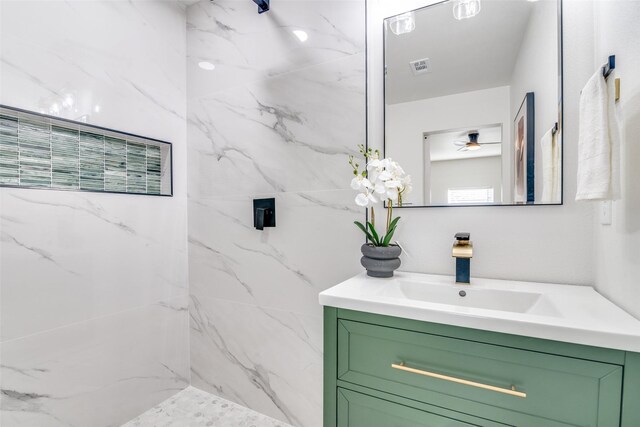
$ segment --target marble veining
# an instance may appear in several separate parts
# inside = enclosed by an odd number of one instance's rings
[[[102,427],[120,425],[189,385],[189,331],[187,266],[186,129],[186,10],[176,2],[135,0],[119,2],[102,0],[94,1],[0,1],[0,104],[173,142],[174,197],[132,197],[120,194],[0,188],[0,425],[10,427]],[[143,189],[142,175],[158,170],[158,153],[137,147],[128,152],[119,140],[108,140],[108,156],[92,151],[89,139],[81,147],[91,160],[83,165],[84,185],[101,188],[102,180],[112,189],[126,189],[126,179],[133,178],[132,191]],[[28,178],[39,185],[53,178],[64,190],[82,185],[76,166],[76,139],[56,127],[53,137],[60,146],[49,154],[46,144],[34,147],[37,163]],[[0,174],[16,162],[15,149],[9,146],[6,161],[0,161]],[[121,161],[128,153],[138,160],[129,177]],[[62,106],[68,95],[75,102]],[[158,191],[157,179],[152,181],[152,190]]]
[[[192,385],[297,427],[320,427],[322,423],[322,313],[317,301],[317,293],[361,270],[357,250],[362,239],[352,222],[363,214],[354,204],[347,159],[365,139],[364,0],[331,1],[329,6],[307,1],[280,1],[274,13],[257,16],[254,4],[227,0],[212,2],[201,1],[188,9],[188,113],[189,249]],[[276,197],[277,227],[259,232],[253,228],[252,198]],[[303,30],[309,35],[306,43],[296,39],[292,30]],[[215,64],[214,71],[204,71],[197,66],[201,60]]]
[[[167,301],[21,338],[3,342],[0,351],[0,426],[41,426],[54,427],[119,425],[189,385],[188,350],[188,338],[186,330],[188,324],[187,301],[184,296]]]
[[[353,192],[349,190],[303,193],[279,193],[275,195],[278,214],[277,227],[260,232],[254,230],[251,208],[252,196],[236,197],[228,199],[203,199],[189,202],[190,241],[189,256],[191,265],[190,278],[190,294],[223,299],[277,309],[318,316],[321,310],[317,302],[317,294],[331,284],[341,282],[346,271],[355,273],[359,271],[359,256],[357,252],[347,254],[340,260],[341,268],[326,268],[335,264],[336,251],[341,250],[343,244],[326,238],[326,230],[332,230],[332,235],[341,236],[340,242],[352,242],[355,247],[359,246],[361,237],[353,223],[361,214],[353,203]]]
[[[2,189],[0,196],[2,211],[0,218],[0,279],[2,286],[0,337],[3,341],[13,339],[100,316],[166,300],[187,293],[186,270],[186,213],[169,198],[135,198],[119,195],[101,195],[98,199],[94,194],[16,189]],[[122,198],[135,199],[130,203],[120,203]],[[19,221],[11,221],[19,213]],[[24,304],[15,301],[29,302]]]
[[[282,0],[267,14],[257,15],[254,3],[232,0],[200,1],[187,9],[187,90],[189,271],[192,385],[298,427],[320,427],[322,423],[322,314],[316,294],[360,271],[358,249],[362,239],[352,222],[364,213],[354,205],[347,160],[365,140],[365,107],[364,0],[338,0],[322,3],[300,0]],[[252,198],[276,198],[277,227],[258,231],[253,227]],[[197,65],[203,60],[216,66],[214,70],[203,70]],[[306,40],[298,39],[293,31],[306,33]]]
[[[322,368],[322,357],[318,350],[321,346],[321,328],[319,319],[285,312],[225,301],[212,300],[193,296],[191,301],[192,355],[192,384],[203,389],[242,403],[258,411],[285,421],[295,426],[316,425],[321,419],[321,388],[314,385],[320,383]],[[235,334],[231,332],[241,315],[248,322],[242,325],[243,334]],[[215,371],[210,368],[211,364],[226,367]]]
[[[193,387],[188,387],[175,395],[132,420],[122,425],[122,427],[291,427],[286,424],[237,404]]]
[[[364,2],[357,0],[346,0],[332,1],[328,4],[309,1],[289,0],[280,1],[269,16],[257,14],[252,4],[233,0],[218,0],[214,2],[201,1],[188,9],[188,63],[190,80],[188,94],[190,98],[210,94],[233,87],[288,73],[292,71],[347,57],[362,52],[364,45]],[[208,61],[216,65],[215,79],[198,68],[198,61]],[[292,30],[303,30],[309,35],[304,44],[293,35]]]
[[[348,189],[348,179],[343,179],[344,165],[349,155],[355,153],[357,143],[364,139],[364,79],[364,54],[355,54],[342,59],[278,76],[244,86],[189,100],[189,193],[192,197],[216,197],[239,194],[337,189]]]

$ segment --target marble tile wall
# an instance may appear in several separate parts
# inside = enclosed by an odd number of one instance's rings
[[[174,198],[61,191],[0,188],[0,426],[118,426],[189,385],[186,157],[186,23],[184,6],[170,1],[4,1],[0,2],[0,104],[47,113],[174,143]]]
[[[359,272],[359,246],[363,240],[352,222],[363,214],[353,203],[348,157],[365,138],[365,105],[364,0],[324,1],[278,0],[269,13],[258,15],[256,5],[249,1],[219,0],[213,3],[203,0],[187,10],[189,251],[191,338],[191,384],[297,427],[318,427],[322,425],[322,312],[317,300],[319,292]],[[253,228],[252,198],[276,197],[277,227],[260,232]],[[215,65],[215,70],[205,71],[197,66],[203,60]],[[303,43],[292,32],[304,31],[308,37]]]

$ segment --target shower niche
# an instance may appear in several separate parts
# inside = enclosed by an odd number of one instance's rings
[[[7,187],[115,193],[157,196],[172,196],[172,145],[168,142],[136,135],[5,106],[0,106],[0,187]]]

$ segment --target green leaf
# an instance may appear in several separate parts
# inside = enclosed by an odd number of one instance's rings
[[[394,234],[397,226],[398,220],[399,222],[400,217],[398,217],[393,220],[390,224],[389,230],[382,243],[382,246],[389,246],[389,245]]]
[[[387,234],[383,242],[382,246],[386,247],[389,246],[390,243],[395,231],[396,230],[392,229]]]
[[[367,230],[363,224],[358,221],[354,221],[354,224],[360,228],[365,234],[368,239],[369,240],[373,242],[374,241],[373,237]]]
[[[396,217],[396,218],[392,220],[389,226],[389,230],[394,229],[395,229],[396,226],[398,222],[401,218],[402,217]]]
[[[374,238],[374,239],[373,243],[377,246],[380,246],[381,240],[378,235],[375,229],[375,228],[371,222],[367,222],[367,226],[368,226],[370,231]]]

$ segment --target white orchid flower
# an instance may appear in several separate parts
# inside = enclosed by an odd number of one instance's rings
[[[367,176],[369,180],[372,184],[372,187],[375,187],[375,183],[377,183],[379,179],[379,173],[377,170],[373,169],[374,170],[370,170],[367,172]]]
[[[380,160],[378,158],[367,163],[367,171],[377,170],[378,172],[382,170],[383,168],[383,162]]]
[[[368,199],[366,194],[362,193],[360,193],[356,196],[355,201],[355,203],[359,206],[364,207],[368,207],[369,205],[369,199]]]
[[[394,179],[395,180],[390,179],[384,183],[384,185],[386,189],[395,188],[401,188],[402,186],[402,184],[400,180]]]
[[[403,195],[407,195],[408,194],[412,191],[412,187],[411,176],[409,175],[405,175],[402,179]]]
[[[378,180],[385,181],[391,180],[393,178],[393,174],[387,170],[382,170],[377,177]]]
[[[360,193],[356,196],[355,201],[357,205],[363,207],[367,207],[374,204],[378,202],[378,200],[373,194],[366,191],[367,192]]]
[[[372,188],[373,186],[369,179],[366,178],[361,175],[358,175],[352,179],[351,184],[351,188],[355,190],[360,190]]]
[[[398,200],[399,192],[398,188],[396,187],[392,187],[394,188],[388,188],[386,192],[386,198],[394,202]]]
[[[390,161],[388,166],[387,168],[392,174],[397,175],[404,175],[405,173],[401,166],[396,162],[392,161]]]
[[[401,166],[390,158],[380,158],[379,153],[370,150],[368,155],[365,155],[367,162],[364,173],[360,174],[356,165],[355,169],[358,174],[351,180],[351,187],[359,192],[356,198],[356,203],[358,206],[369,207],[383,200],[399,201],[401,195],[403,197],[410,192],[412,188],[410,176],[407,175]]]
[[[367,208],[371,207],[371,221],[366,226],[356,220],[356,225],[365,233],[374,246],[387,246],[392,243],[392,239],[399,217],[393,220],[392,213],[393,205],[402,205],[403,197],[411,191],[412,187],[410,178],[398,163],[389,158],[381,158],[378,150],[367,149],[362,143],[359,148],[366,161],[365,169],[361,172],[359,165],[350,155],[349,162],[355,176],[351,182],[351,187],[359,192],[355,198],[355,202],[358,206]],[[382,201],[387,201],[387,212],[386,231],[382,233],[369,233],[368,229],[375,229],[374,212],[374,205]]]
[[[360,190],[361,188],[361,179],[358,179],[362,176],[360,175],[357,176],[352,179],[352,180],[350,185],[352,189],[356,190]]]

